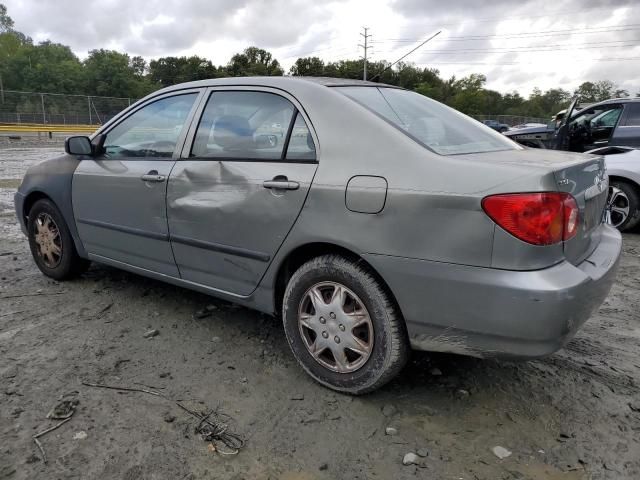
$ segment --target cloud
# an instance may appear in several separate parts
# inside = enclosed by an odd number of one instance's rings
[[[395,60],[433,33],[442,29],[442,34],[406,59],[420,66],[438,68],[444,77],[483,73],[488,77],[487,87],[501,91],[518,90],[525,96],[536,86],[545,89],[559,87],[572,90],[583,81],[609,79],[634,93],[640,90],[638,61],[630,58],[640,57],[640,28],[632,20],[640,17],[640,3],[636,0],[548,0],[526,1],[499,0],[479,3],[475,0],[382,0],[373,2],[368,0],[147,0],[143,2],[132,0],[3,0],[18,28],[38,41],[48,39],[69,45],[81,57],[94,48],[113,48],[150,59],[161,56],[195,54],[209,58],[217,64],[225,63],[235,53],[250,45],[268,49],[288,68],[298,56],[316,55],[327,61],[358,57],[363,52],[356,47],[362,40],[359,34],[363,25],[371,27],[373,49],[369,52],[373,60]]]

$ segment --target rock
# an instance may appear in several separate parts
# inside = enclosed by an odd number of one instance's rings
[[[428,456],[429,454],[428,450],[424,448],[420,448],[422,449],[418,449],[417,452],[416,452],[419,457],[423,457],[424,458]]]
[[[567,439],[571,438],[572,435],[569,432],[565,431],[560,431],[559,436],[561,438]]]
[[[420,407],[423,413],[429,416],[434,416],[436,415],[436,411],[432,408],[426,405],[423,405]]]
[[[387,404],[382,407],[382,412],[384,416],[389,417],[390,417],[397,413],[397,408],[393,405],[391,404]]]
[[[629,404],[628,405],[631,410],[635,412],[640,412],[640,401],[636,401],[638,402],[629,402]]]
[[[170,372],[162,372],[159,374],[159,378],[166,378],[170,376]]]
[[[205,307],[205,309],[206,311],[211,312],[215,311],[219,308],[216,305],[210,304]]]
[[[215,343],[222,341],[220,340],[222,339],[218,336],[213,336],[215,337],[212,337],[211,341]]]
[[[491,449],[495,456],[496,456],[500,459],[504,459],[510,456],[511,456],[512,452],[503,447],[499,446],[496,446]]]
[[[151,329],[144,333],[143,337],[148,339],[159,335],[159,331],[156,329]]]
[[[304,394],[300,393],[295,393],[290,397],[292,401],[293,400],[300,401],[304,400]]]
[[[389,436],[393,436],[397,435],[398,432],[396,428],[392,427],[386,427],[385,430],[385,434]]]
[[[83,440],[87,438],[87,433],[84,431],[79,431],[74,434],[73,437],[74,440]]]
[[[176,416],[168,412],[164,414],[163,419],[166,423],[172,423],[176,420]]]
[[[468,390],[462,389],[458,389],[456,393],[457,396],[461,398],[465,398],[470,396],[470,394]]]
[[[320,465],[319,468],[320,471],[324,471],[328,469],[328,464],[326,463],[324,463]]]
[[[442,371],[439,368],[435,367],[430,369],[430,374],[433,376],[440,376],[442,375]]]
[[[18,418],[24,411],[25,410],[21,407],[17,407],[13,409],[11,413],[14,418]]]
[[[240,379],[240,383],[247,383],[248,381],[247,377],[243,377]]]
[[[419,464],[419,457],[414,453],[410,452],[410,453],[405,454],[402,461],[403,465],[407,466],[411,465],[415,465]]]
[[[193,316],[196,319],[203,319],[208,317],[212,315],[211,311],[210,311],[206,309],[202,309],[195,312]]]

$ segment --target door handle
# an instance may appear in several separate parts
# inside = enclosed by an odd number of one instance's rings
[[[147,182],[151,182],[160,183],[165,181],[167,177],[163,175],[159,175],[157,170],[152,170],[148,172],[148,173],[141,176],[141,180]]]
[[[263,182],[263,187],[268,189],[289,190],[297,190],[300,186],[299,182],[287,180],[285,176],[285,179],[280,179],[268,180]]]

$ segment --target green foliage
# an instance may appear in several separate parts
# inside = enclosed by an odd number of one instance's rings
[[[223,76],[219,70],[209,60],[196,56],[186,57],[164,57],[157,60],[152,60],[149,64],[149,77],[151,81],[164,87],[179,83]]]
[[[280,76],[284,74],[283,70],[280,66],[278,61],[272,58],[272,54],[262,49],[253,46],[246,48],[242,53],[234,54],[226,68],[228,76]]]
[[[12,18],[8,15],[6,6],[4,4],[0,4],[0,32],[2,33],[9,32],[13,30],[14,22]]]

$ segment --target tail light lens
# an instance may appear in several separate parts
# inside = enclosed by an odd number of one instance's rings
[[[482,208],[490,218],[506,231],[521,240],[534,245],[549,245],[568,240],[577,234],[579,223],[579,210],[574,197],[569,194],[560,192],[542,192],[538,193],[524,193],[502,194],[485,197],[482,201]]]

